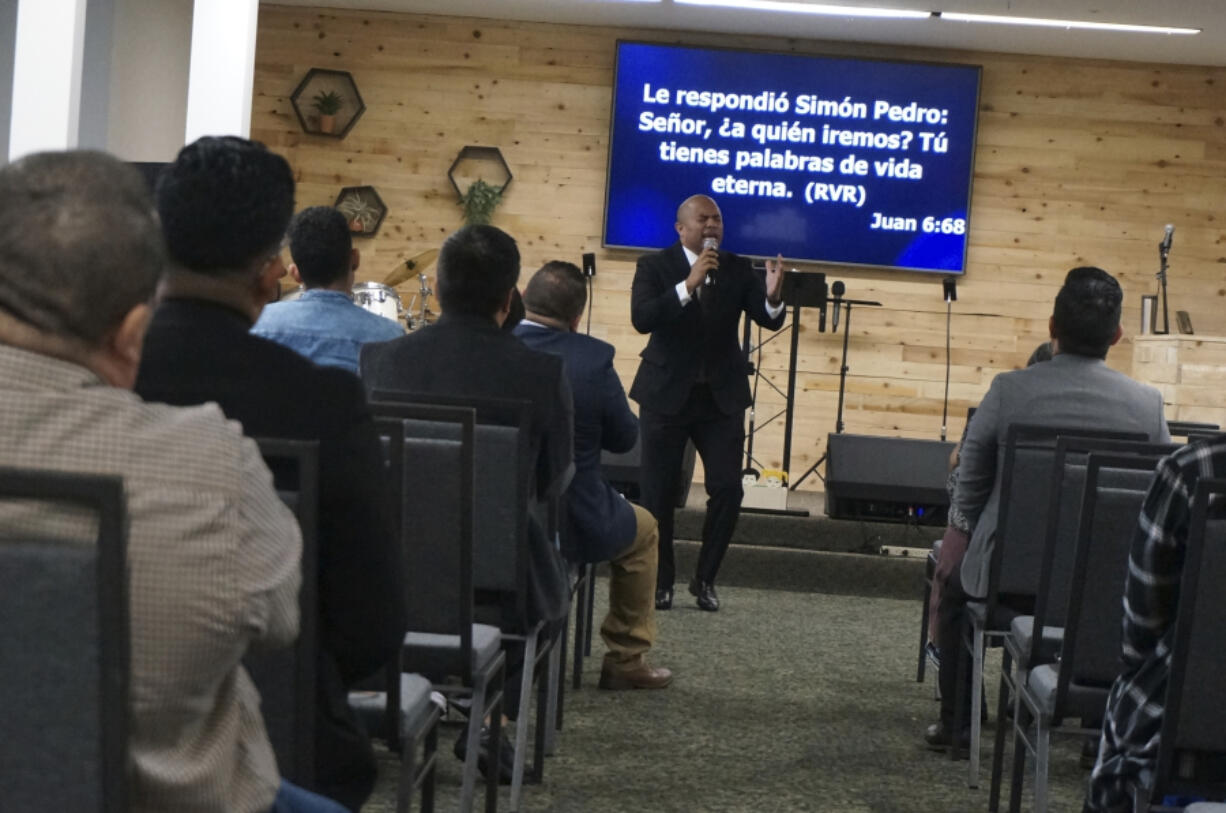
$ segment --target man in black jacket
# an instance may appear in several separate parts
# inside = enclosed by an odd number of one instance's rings
[[[285,159],[246,139],[205,137],[182,149],[158,182],[157,203],[171,262],[149,330],[135,390],[146,400],[186,406],[214,401],[250,435],[319,441],[319,653],[317,661],[316,790],[357,811],[372,791],[377,772],[370,743],[347,703],[347,689],[388,662],[400,645],[406,625],[400,555],[384,508],[380,445],[359,380],[347,371],[316,366],[292,350],[248,333],[265,303],[274,298],[278,280],[286,274],[281,258],[281,242],[293,210],[294,181]]]
[[[742,311],[763,327],[776,330],[784,323],[781,258],[766,263],[765,283],[755,275],[749,260],[718,248],[723,236],[722,215],[714,199],[695,194],[679,206],[675,227],[680,240],[669,248],[639,258],[632,287],[631,318],[637,331],[651,334],[629,395],[640,404],[642,440],[642,502],[658,520],[660,535],[656,608],[671,609],[674,588],[673,513],[686,439],[692,439],[703,462],[708,503],[698,564],[689,588],[702,610],[715,611],[720,607],[713,583],[737,522],[742,495],[740,458],[744,437],[744,410],[751,403],[746,360],[737,340]]]

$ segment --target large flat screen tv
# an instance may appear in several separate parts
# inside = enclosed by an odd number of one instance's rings
[[[706,193],[720,204],[725,224],[724,248],[748,256],[771,257],[780,252],[790,260],[955,274],[964,273],[981,68],[977,66],[889,61],[711,49],[621,41],[617,47],[603,244],[610,247],[657,249],[675,242],[675,214],[679,203],[691,194]]]

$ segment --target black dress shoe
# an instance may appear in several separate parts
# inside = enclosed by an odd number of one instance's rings
[[[924,737],[926,745],[932,750],[943,751],[947,750],[952,742],[951,732],[944,723],[940,722],[931,725],[927,728]],[[962,734],[958,739],[958,748],[964,751],[969,751],[969,745],[970,741],[969,730],[964,730]]]
[[[712,583],[702,581],[695,578],[689,583],[689,591],[697,600],[697,605],[700,609],[705,611],[714,612],[719,610],[719,601]]]
[[[512,783],[514,764],[514,747],[506,737],[505,731],[500,731],[500,737],[501,741],[499,767],[499,784],[508,785]],[[491,732],[487,726],[482,726],[479,741],[478,768],[483,776],[487,776],[491,739]],[[465,761],[467,753],[467,730],[465,729],[455,743],[453,750],[456,757],[461,761]]]
[[[674,593],[674,589],[670,587],[668,588],[657,588],[655,595],[655,610],[669,610],[672,608]]]

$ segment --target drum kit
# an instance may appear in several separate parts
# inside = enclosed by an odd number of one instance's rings
[[[429,279],[422,269],[433,263],[439,250],[429,250],[407,260],[396,268],[383,282],[365,281],[355,283],[351,289],[354,303],[365,310],[397,322],[404,322],[409,331],[433,322],[438,315],[430,306],[430,298],[434,293],[429,284]],[[419,282],[418,290],[414,293],[406,309],[401,297],[394,287],[408,280],[416,271]],[[301,285],[281,296],[281,301],[289,301],[299,298],[305,290]]]

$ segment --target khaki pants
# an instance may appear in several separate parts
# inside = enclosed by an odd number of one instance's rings
[[[650,512],[635,504],[636,537],[626,550],[610,561],[611,573],[609,593],[609,609],[600,632],[608,650],[604,659],[605,668],[621,670],[632,669],[640,665],[644,655],[652,646],[656,637],[655,608],[655,597],[659,535],[656,521]]]

